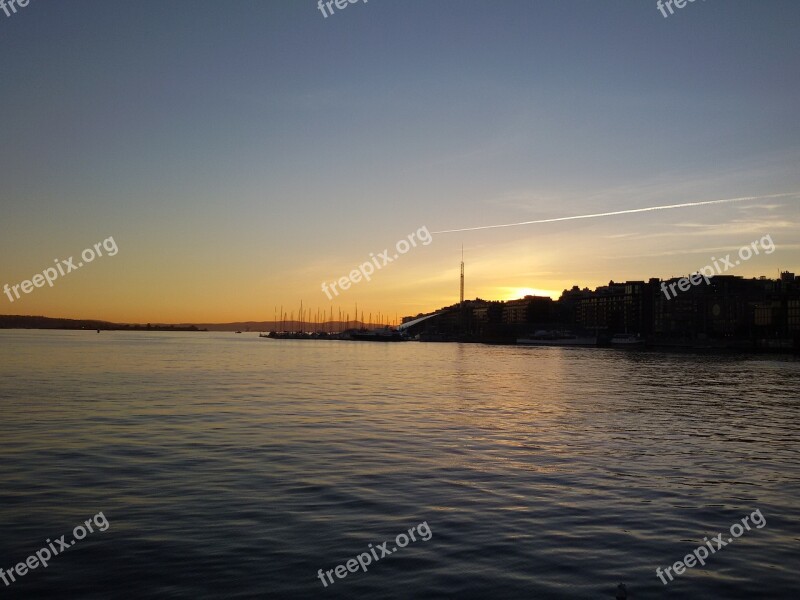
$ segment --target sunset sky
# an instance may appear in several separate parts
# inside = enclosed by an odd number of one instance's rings
[[[219,322],[272,319],[276,306],[297,312],[301,299],[307,307],[409,315],[457,302],[462,243],[467,264],[467,298],[510,299],[532,291],[557,297],[564,288],[687,274],[768,234],[778,250],[746,261],[728,274],[776,277],[780,269],[800,272],[800,4],[795,0],[714,0],[689,4],[665,20],[653,1],[381,0],[354,3],[324,19],[315,0],[142,0],[135,2],[35,0],[11,16],[0,15],[0,286],[17,284],[96,243],[113,236],[120,250],[13,301],[0,294],[0,313],[142,322]],[[330,302],[320,285],[337,279],[420,228],[438,231],[740,197],[759,197],[751,201],[436,235]]]

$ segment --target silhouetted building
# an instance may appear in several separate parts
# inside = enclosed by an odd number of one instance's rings
[[[572,330],[578,333],[591,333],[606,341],[616,334],[635,334],[645,339],[649,345],[658,347],[725,348],[749,350],[800,348],[800,278],[787,271],[777,281],[765,278],[747,279],[736,276],[715,276],[706,281],[698,276],[692,284],[685,278],[662,280],[654,278],[647,281],[612,282],[593,291],[576,286],[563,292],[558,302],[546,297],[529,296],[509,302],[473,300],[442,309],[433,317],[415,325],[410,333],[439,340],[482,341],[510,343],[537,330]],[[406,322],[418,317],[407,317],[402,320]]]
[[[525,298],[504,302],[503,306],[502,319],[503,323],[514,325],[525,325],[541,323],[544,324],[549,323],[554,319],[553,300],[549,297],[529,296],[523,297]]]

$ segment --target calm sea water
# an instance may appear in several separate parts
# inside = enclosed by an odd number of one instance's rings
[[[800,361],[788,358],[675,355],[610,350],[263,340],[254,335],[0,331],[0,567],[8,570],[54,540],[101,511],[110,524],[6,587],[0,581],[0,598],[460,598],[613,598],[619,582],[625,582],[631,598],[794,598],[800,591],[800,444]],[[767,520],[665,587],[655,574],[683,557],[758,508]],[[325,587],[317,576],[386,541],[395,548],[395,536],[425,521],[433,533],[347,577]]]

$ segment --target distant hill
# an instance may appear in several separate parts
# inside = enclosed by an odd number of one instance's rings
[[[33,329],[56,330],[123,330],[146,331],[201,331],[198,327],[191,325],[137,324],[122,324],[96,320],[80,320],[57,318],[52,318],[37,316],[0,315],[0,329]]]

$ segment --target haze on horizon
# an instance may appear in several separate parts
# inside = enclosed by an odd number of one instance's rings
[[[228,5],[206,0],[84,2],[33,2],[9,19],[0,12],[0,224],[0,285],[18,283],[112,235],[120,250],[115,257],[105,257],[13,302],[0,295],[0,313],[137,322],[272,321],[275,307],[331,310],[320,283],[334,281],[422,226],[434,232],[746,197],[755,200],[435,235],[430,245],[419,246],[332,301],[333,310],[409,315],[456,303],[462,244],[467,265],[467,298],[508,299],[532,292],[558,296],[564,288],[687,274],[768,234],[778,250],[746,261],[730,275],[777,277],[780,269],[800,272],[800,36],[800,4],[790,0],[693,3],[665,20],[652,2],[371,1],[323,18],[314,0],[243,1]]]

